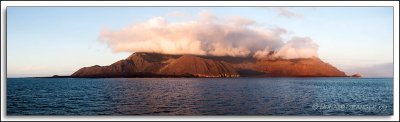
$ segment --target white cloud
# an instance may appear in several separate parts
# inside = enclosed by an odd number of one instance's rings
[[[221,18],[216,16],[209,12],[205,11],[199,13],[198,20],[194,20],[179,22],[169,22],[163,17],[155,17],[144,22],[134,24],[116,31],[112,31],[107,29],[102,29],[99,39],[109,45],[114,52],[151,52],[169,54],[188,54],[203,55],[226,56],[249,56],[262,57],[269,52],[272,51],[276,52],[275,56],[288,59],[295,58],[307,58],[317,56],[317,52],[318,46],[312,42],[310,38],[297,37],[292,39],[285,43],[281,36],[287,33],[286,30],[278,27],[268,28],[260,26],[253,26],[257,24],[254,20],[252,20],[238,16]]]

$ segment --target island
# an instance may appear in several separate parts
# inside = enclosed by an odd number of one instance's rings
[[[62,76],[54,75],[53,78],[64,78],[68,77],[73,78],[125,78],[148,77],[349,77],[344,73],[333,66],[323,61],[316,57],[311,58],[293,59],[269,58],[262,59],[251,57],[211,56],[193,55],[184,55],[162,54],[157,53],[135,52],[127,58],[116,62],[107,66],[101,66],[97,65],[81,68],[69,76]]]

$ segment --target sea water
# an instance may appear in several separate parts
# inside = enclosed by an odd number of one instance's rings
[[[6,85],[7,115],[393,115],[393,78],[96,78],[92,79],[86,78],[7,78]]]

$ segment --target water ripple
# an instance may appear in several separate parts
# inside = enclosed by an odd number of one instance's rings
[[[7,114],[10,115],[393,115],[393,79],[381,78],[267,78],[122,78],[100,79],[84,79],[62,78],[49,79],[35,78],[7,78]]]

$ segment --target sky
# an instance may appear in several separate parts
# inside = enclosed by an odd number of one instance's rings
[[[136,40],[132,41],[124,34],[125,30],[136,32],[140,35],[148,31],[141,32],[132,28],[148,23],[156,18],[168,21],[169,27],[181,28],[176,24],[185,24],[200,21],[202,13],[208,13],[216,18],[221,19],[220,24],[227,25],[223,22],[229,23],[232,19],[224,19],[231,17],[240,17],[255,23],[244,27],[244,31],[254,32],[258,29],[274,30],[283,29],[286,33],[274,35],[286,45],[295,37],[303,37],[319,47],[314,50],[319,58],[343,71],[348,75],[359,73],[366,77],[393,77],[393,8],[388,7],[272,7],[7,7],[7,77],[16,77],[48,76],[57,75],[69,75],[80,68],[95,65],[108,65],[127,57],[140,47],[128,47],[136,44]],[[127,44],[123,49],[116,46]],[[266,35],[259,34],[260,38]],[[210,54],[218,54],[211,51]],[[122,43],[127,41],[131,43]]]

